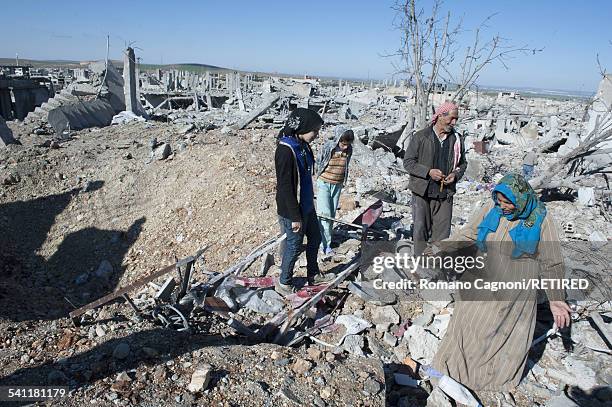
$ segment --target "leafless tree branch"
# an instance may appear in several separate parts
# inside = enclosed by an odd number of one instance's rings
[[[483,31],[489,24],[495,14],[488,16],[474,31],[473,43],[466,48],[462,59],[458,63],[456,59],[459,51],[457,42],[460,34],[464,32],[461,19],[456,25],[452,24],[450,12],[442,13],[443,1],[433,0],[427,11],[420,0],[398,0],[392,8],[397,12],[393,26],[401,32],[401,43],[398,51],[387,56],[399,57],[401,68],[396,71],[405,75],[415,87],[415,124],[418,128],[426,123],[432,94],[436,91],[436,86],[441,83],[451,83],[458,86],[451,99],[459,102],[478,78],[486,66],[497,60],[505,69],[508,69],[508,59],[519,52],[525,54],[538,52],[542,49],[533,49],[526,46],[518,47],[510,45],[508,41],[497,34],[487,41],[483,41]],[[457,65],[461,71],[457,74],[453,74]]]

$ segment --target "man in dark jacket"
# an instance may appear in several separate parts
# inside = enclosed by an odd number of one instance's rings
[[[323,122],[322,118],[314,111],[302,108],[298,108],[291,113],[279,135],[280,139],[275,154],[275,164],[277,184],[276,196],[277,210],[281,232],[286,234],[286,238],[281,248],[282,257],[281,264],[281,273],[279,281],[276,285],[276,291],[284,295],[288,295],[295,291],[293,280],[294,265],[302,249],[304,235],[307,239],[306,251],[307,267],[307,278],[309,284],[314,284],[314,279],[319,273],[317,253],[321,240],[320,231],[315,209],[314,200],[313,178],[315,165],[314,156],[309,144],[317,137]]]
[[[420,256],[425,248],[427,240],[438,241],[449,237],[451,226],[453,199],[457,183],[463,175],[467,165],[463,140],[454,128],[458,118],[458,107],[450,102],[445,102],[436,110],[429,126],[417,132],[412,136],[404,156],[404,167],[410,173],[409,188],[412,192],[413,237],[415,254]]]

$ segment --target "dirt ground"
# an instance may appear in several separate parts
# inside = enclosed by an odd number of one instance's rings
[[[384,401],[384,377],[380,363],[325,354],[314,358],[301,351],[267,344],[253,345],[229,336],[226,328],[217,331],[213,320],[208,335],[190,336],[129,319],[130,311],[124,304],[113,304],[94,314],[101,325],[75,328],[66,314],[73,309],[109,293],[119,287],[205,248],[204,261],[206,271],[222,271],[278,232],[274,199],[275,178],[273,164],[275,130],[249,130],[227,135],[218,130],[180,134],[176,125],[148,122],[74,132],[68,140],[50,144],[50,136],[31,134],[33,126],[9,123],[15,135],[23,144],[0,151],[0,241],[2,245],[0,274],[0,382],[4,384],[66,384],[73,389],[61,405],[136,405],[290,405],[297,404],[314,405],[382,405]],[[192,394],[186,390],[194,369],[201,363],[211,363],[214,371],[208,391]],[[171,144],[173,153],[167,160],[151,159],[150,141],[154,139]],[[117,360],[112,354],[119,343],[129,344],[130,357]],[[294,364],[304,358],[313,366],[307,372],[295,373]],[[95,272],[107,261],[113,269],[102,277]]]

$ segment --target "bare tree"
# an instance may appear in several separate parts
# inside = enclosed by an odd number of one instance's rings
[[[515,53],[534,53],[542,50],[509,45],[508,41],[497,34],[488,40],[483,40],[483,32],[492,16],[488,17],[480,26],[475,29],[472,43],[462,53],[458,44],[459,36],[463,32],[461,20],[456,24],[451,24],[451,12],[442,13],[441,8],[443,4],[441,0],[433,0],[428,14],[419,0],[398,0],[392,8],[397,12],[395,26],[401,33],[401,45],[398,51],[388,56],[399,57],[400,63],[395,65],[397,73],[405,76],[415,86],[415,107],[414,112],[416,129],[424,126],[431,107],[431,97],[437,86],[443,83],[457,85],[450,101],[461,101],[469,89],[478,79],[483,69],[494,61],[500,62],[504,68],[508,70],[507,61]]]
[[[612,105],[602,98],[595,98],[591,105],[591,113],[598,116],[592,129],[579,143],[573,150],[563,156],[549,167],[539,176],[531,180],[530,183],[534,189],[557,188],[565,188],[578,190],[580,181],[600,173],[608,181],[607,174],[612,173]],[[599,65],[604,87],[612,85],[612,75],[606,73],[604,69]]]

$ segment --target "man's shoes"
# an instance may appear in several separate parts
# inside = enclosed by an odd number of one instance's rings
[[[332,273],[318,273],[318,274],[314,276],[314,278],[309,277],[307,280],[307,284],[310,286],[326,283],[333,281],[335,279],[336,275]]]
[[[275,284],[275,291],[280,294],[284,296],[287,296],[292,294],[296,292],[297,291],[295,287],[291,285],[287,284],[282,284],[278,279]]]

